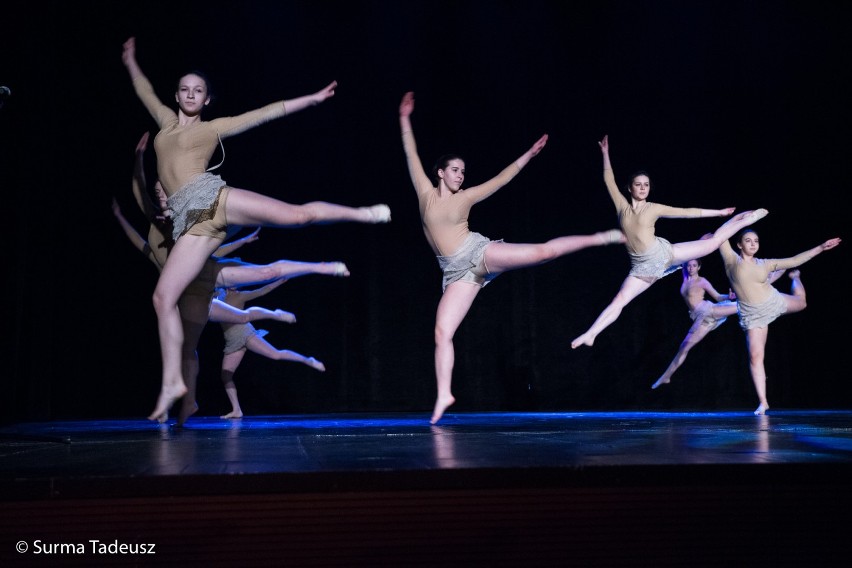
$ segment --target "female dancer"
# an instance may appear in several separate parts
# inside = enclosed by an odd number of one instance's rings
[[[137,94],[160,128],[155,140],[158,176],[168,198],[171,211],[175,243],[163,268],[153,296],[153,302],[157,315],[163,366],[161,391],[154,409],[148,418],[156,421],[188,390],[181,372],[181,352],[184,339],[178,305],[179,298],[210,256],[223,241],[229,227],[250,226],[300,227],[305,225],[341,222],[384,223],[390,221],[390,211],[386,204],[355,208],[323,202],[294,205],[253,192],[228,186],[219,176],[209,173],[208,162],[221,140],[269,121],[323,102],[334,95],[335,82],[313,94],[286,101],[279,101],[235,117],[224,117],[209,121],[202,121],[202,110],[211,101],[207,83],[198,73],[181,76],[175,96],[179,111],[174,111],[159,100],[136,60],[134,37],[124,42],[122,58]]]
[[[251,351],[273,360],[299,362],[321,372],[325,371],[325,365],[313,357],[308,357],[290,350],[278,349],[271,345],[264,337],[269,332],[257,329],[250,323],[241,324],[221,323],[225,338],[224,354],[221,369],[221,376],[225,390],[232,407],[231,412],[220,417],[226,419],[243,417],[243,413],[240,406],[233,377],[247,351]],[[283,278],[260,288],[249,290],[243,290],[232,287],[221,289],[218,299],[235,308],[244,309],[247,302],[267,294],[285,282],[288,278]]]
[[[660,278],[678,269],[680,265],[690,259],[701,258],[718,249],[721,244],[742,228],[766,216],[769,212],[764,209],[741,213],[727,221],[713,234],[705,239],[675,244],[655,235],[655,224],[658,218],[692,218],[731,215],[736,208],[731,207],[723,209],[678,208],[646,201],[650,190],[650,179],[643,171],[634,174],[628,187],[631,198],[630,202],[620,193],[613,174],[608,149],[608,136],[598,143],[603,153],[604,180],[617,212],[621,228],[626,238],[626,246],[631,259],[631,270],[614,298],[587,331],[572,341],[572,349],[583,345],[592,346],[597,335],[616,320],[625,306]]]
[[[518,244],[491,240],[469,229],[467,219],[472,206],[490,196],[516,176],[525,165],[544,148],[548,138],[546,133],[527,151],[495,177],[480,185],[462,190],[465,173],[465,163],[459,156],[442,156],[434,169],[435,185],[425,173],[418,155],[410,118],[414,108],[414,94],[410,91],[403,96],[399,111],[402,140],[410,175],[418,197],[421,217],[426,238],[436,255],[443,274],[443,294],[437,309],[435,328],[435,363],[437,386],[437,398],[430,422],[435,425],[455,399],[450,391],[454,361],[453,337],[480,289],[500,274],[509,270],[539,265],[584,248],[625,242],[619,229],[588,235],[559,237],[541,244]]]
[[[707,280],[698,274],[701,267],[701,259],[692,259],[683,265],[683,281],[680,292],[689,309],[689,314],[694,323],[688,332],[672,362],[660,378],[650,388],[655,389],[664,384],[670,383],[671,378],[675,371],[683,364],[689,351],[706,336],[709,332],[714,330],[726,321],[727,317],[737,314],[736,296],[732,291],[724,295],[717,292]],[[770,273],[768,281],[772,283],[786,271],[782,269]],[[713,303],[705,298],[705,294],[714,299]]]
[[[187,388],[178,418],[178,426],[198,410],[194,395],[198,369],[197,345],[207,321],[241,324],[262,319],[273,319],[288,323],[295,323],[295,315],[283,310],[270,310],[256,306],[243,310],[215,298],[217,288],[251,286],[304,275],[315,274],[348,277],[350,273],[343,262],[304,262],[280,260],[264,265],[248,263],[238,259],[224,257],[244,244],[258,240],[259,228],[243,238],[223,244],[205,262],[200,272],[187,287],[178,301],[184,339],[182,350],[182,364]],[[162,186],[159,182],[155,183],[156,203],[152,200],[147,188],[144,164],[144,157],[149,136],[146,131],[142,136],[136,146],[132,187],[135,200],[147,219],[149,227],[147,240],[137,233],[123,216],[115,201],[113,210],[129,239],[155,266],[161,273],[173,246],[172,227]],[[160,423],[168,419],[165,411],[156,418]]]
[[[727,239],[719,248],[730,284],[737,297],[740,326],[746,333],[750,372],[759,401],[755,415],[763,415],[770,408],[766,396],[766,375],[764,365],[764,357],[769,324],[783,314],[799,312],[806,308],[806,294],[800,278],[800,270],[790,270],[791,294],[782,294],[770,284],[769,275],[775,271],[797,268],[822,252],[833,248],[840,244],[841,238],[834,238],[793,257],[781,259],[760,259],[755,256],[759,248],[759,238],[756,232],[750,229],[743,229],[736,242],[741,254],[735,252]]]

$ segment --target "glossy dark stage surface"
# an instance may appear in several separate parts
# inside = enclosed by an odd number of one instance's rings
[[[232,421],[209,417],[191,418],[183,429],[136,419],[13,424],[2,429],[0,472],[3,560],[17,541],[83,542],[92,539],[159,543],[158,565],[229,565],[243,559],[250,565],[434,565],[548,565],[569,554],[583,559],[580,565],[646,565],[632,554],[641,549],[648,563],[678,565],[689,546],[719,545],[688,564],[715,565],[762,559],[785,565],[840,557],[839,545],[847,523],[831,519],[849,512],[852,465],[852,411],[776,411],[759,418],[747,412],[450,413],[435,427],[421,414],[255,416]],[[50,561],[84,565],[113,559],[59,555]],[[39,566],[45,556],[30,554],[13,557]]]

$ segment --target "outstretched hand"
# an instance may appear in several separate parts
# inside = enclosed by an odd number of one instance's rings
[[[400,116],[407,117],[411,115],[414,109],[414,93],[411,91],[404,93],[402,100],[400,104],[399,111]]]
[[[259,238],[259,233],[261,229],[261,227],[257,226],[254,231],[245,237],[247,243],[248,242],[254,242],[258,240]]]
[[[335,93],[335,89],[338,85],[337,81],[334,81],[313,95],[317,103],[323,102],[329,98],[333,97]]]
[[[599,145],[601,149],[604,154],[608,154],[608,135],[605,135],[602,140],[598,142]]]
[[[543,149],[546,144],[548,139],[548,135],[544,134],[540,139],[536,141],[530,149],[530,153],[531,157],[535,156]]]
[[[725,217],[730,215],[733,214],[736,209],[735,207],[729,207],[720,210],[721,216]]]
[[[122,62],[126,65],[130,62],[135,61],[135,37],[131,37],[125,41],[123,45]]]
[[[832,249],[840,244],[841,240],[840,238],[835,238],[827,240],[824,244],[820,245],[823,251]]]

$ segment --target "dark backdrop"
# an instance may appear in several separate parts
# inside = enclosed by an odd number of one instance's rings
[[[239,251],[242,259],[261,263],[279,259],[344,260],[353,272],[349,280],[310,276],[289,282],[256,304],[293,310],[300,320],[294,325],[261,322],[271,343],[324,360],[326,373],[248,353],[235,378],[247,414],[430,410],[434,399],[432,327],[440,290],[440,272],[423,236],[399,138],[397,107],[404,91],[416,91],[414,126],[424,164],[451,150],[465,156],[468,186],[492,177],[547,132],[549,145],[511,184],[472,210],[471,228],[490,237],[525,243],[611,228],[617,222],[602,180],[598,139],[609,133],[615,173],[622,184],[636,168],[651,172],[652,200],[680,206],[771,210],[759,224],[763,257],[788,257],[845,232],[848,142],[849,18],[836,2],[524,1],[205,2],[7,3],[3,7],[0,82],[13,90],[0,112],[6,255],[3,271],[10,295],[1,414],[6,421],[145,416],[159,391],[159,349],[151,301],[157,271],[127,242],[110,212],[113,195],[141,229],[129,191],[135,143],[154,123],[135,96],[120,58],[123,40],[134,34],[139,62],[164,102],[170,100],[179,74],[198,68],[209,74],[217,97],[204,117],[236,114],[279,99],[304,95],[338,79],[337,95],[326,103],[226,140],[227,159],[219,172],[229,183],[296,203],[319,199],[354,205],[387,202],[394,218],[389,226],[339,225],[290,230],[263,229],[260,241]],[[744,335],[733,318],[696,347],[669,387],[650,391],[690,326],[677,274],[665,278],[629,305],[591,349],[570,350],[570,341],[587,328],[617,290],[630,265],[623,247],[588,249],[541,267],[504,274],[481,293],[456,336],[455,410],[748,410],[757,405],[747,368]],[[849,244],[807,263],[801,272],[809,297],[808,310],[772,323],[767,352],[770,400],[774,407],[849,408],[852,400],[845,364]],[[218,325],[209,325],[201,344],[200,415],[217,415],[228,407],[218,374],[223,341]],[[722,223],[716,219],[660,221],[657,233],[674,242],[695,239]],[[728,286],[717,254],[706,257],[702,273],[722,292]]]

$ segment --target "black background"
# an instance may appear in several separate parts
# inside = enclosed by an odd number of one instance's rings
[[[840,2],[430,1],[218,2],[5,3],[3,8],[0,83],[13,91],[0,112],[0,173],[6,234],[3,274],[9,295],[2,390],[3,420],[147,416],[159,392],[159,348],[151,297],[157,272],[126,240],[109,209],[113,195],[141,229],[129,190],[134,147],[143,132],[156,126],[136,97],[121,61],[122,42],[135,35],[138,61],[162,100],[170,102],[179,75],[200,68],[210,77],[215,97],[204,118],[236,114],[339,82],[336,96],[322,105],[225,140],[226,161],[218,171],[228,183],[296,203],[319,199],[353,205],[389,203],[394,222],[379,226],[348,224],[290,230],[266,229],[238,255],[250,262],[344,260],[353,273],[349,280],[310,276],[290,281],[256,304],[293,310],[300,320],[294,325],[260,322],[272,344],[324,360],[326,373],[248,353],[236,375],[243,408],[249,414],[430,410],[435,397],[432,332],[441,274],[424,238],[399,138],[397,106],[404,91],[417,94],[413,123],[422,159],[428,167],[440,153],[457,152],[466,158],[468,186],[491,178],[547,132],[549,144],[510,185],[473,209],[470,228],[492,238],[524,243],[612,228],[617,222],[602,180],[598,140],[608,133],[616,178],[622,185],[633,170],[648,169],[653,181],[651,200],[678,206],[771,210],[758,225],[762,257],[789,257],[843,233],[847,222],[850,21]],[[544,266],[506,273],[482,291],[456,336],[455,410],[751,410],[757,403],[748,373],[744,336],[733,317],[695,348],[670,385],[655,392],[649,388],[671,359],[690,324],[675,273],[633,301],[590,349],[570,350],[570,341],[585,330],[615,294],[630,265],[623,247],[587,249]],[[777,408],[850,408],[852,395],[845,367],[848,312],[847,243],[802,267],[808,310],[781,318],[770,327],[766,364],[770,404]],[[200,346],[199,415],[218,415],[228,409],[218,372],[223,342],[219,326],[209,325]],[[724,220],[660,220],[656,233],[674,242],[696,239]],[[720,259],[715,253],[705,258],[702,273],[721,291],[728,291]],[[787,293],[788,277],[776,284]]]

